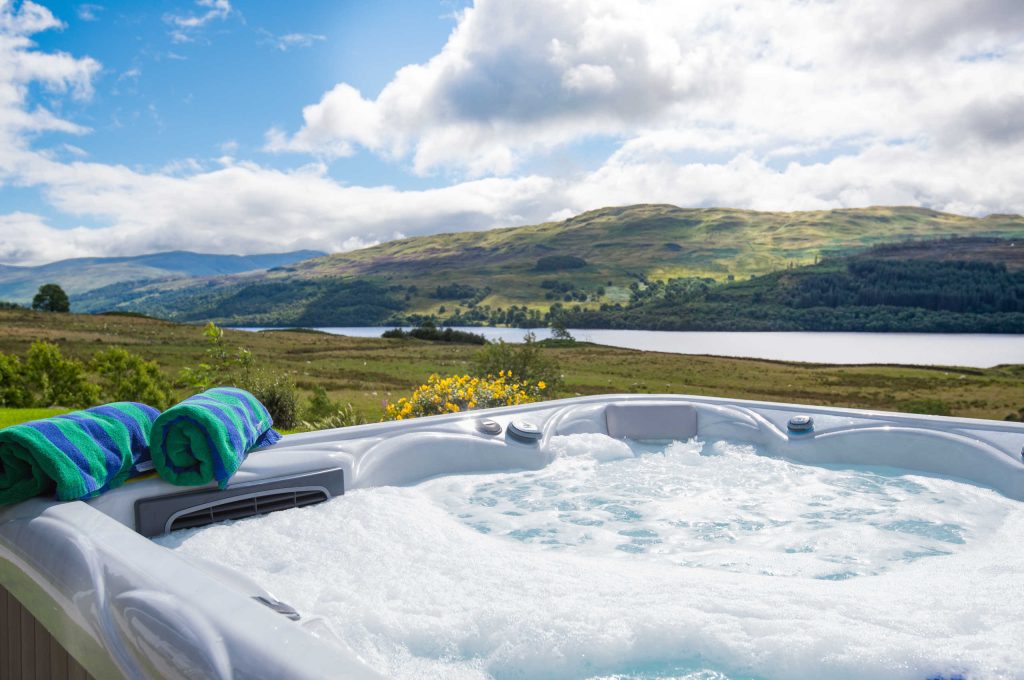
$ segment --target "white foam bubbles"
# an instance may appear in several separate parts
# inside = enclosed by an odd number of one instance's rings
[[[750,447],[693,442],[659,446],[632,445],[628,458],[615,440],[580,434],[552,443],[560,458],[539,472],[441,478],[413,487],[360,490],[325,504],[169,536],[161,543],[246,572],[307,617],[314,616],[389,677],[556,677],[833,678],[1018,677],[1024,662],[1018,631],[1024,610],[1021,535],[1024,525],[1022,506],[990,491],[945,480],[874,470],[839,470],[796,465],[757,455]]]

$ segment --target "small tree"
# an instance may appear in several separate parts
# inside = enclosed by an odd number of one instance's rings
[[[560,314],[553,317],[550,323],[551,337],[556,340],[571,341],[575,340],[566,326],[563,316]]]
[[[249,380],[254,363],[253,358],[249,350],[241,347],[235,348],[227,344],[223,330],[210,321],[202,331],[206,342],[205,359],[193,367],[189,366],[182,369],[178,377],[179,384],[201,391],[218,384],[234,384]]]
[[[70,309],[69,298],[60,286],[53,283],[41,285],[32,302],[32,309],[40,311],[67,313]]]

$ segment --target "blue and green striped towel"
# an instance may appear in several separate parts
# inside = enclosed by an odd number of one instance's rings
[[[95,496],[109,489],[119,486],[149,461],[149,438],[152,425],[159,413],[147,405],[130,402],[118,402],[97,407],[12,426],[0,430],[0,505],[16,503],[55,490],[58,500],[66,501]]]
[[[185,486],[204,485],[216,479],[220,488],[225,488],[229,480],[252,450],[276,443],[281,435],[272,429],[273,421],[266,408],[250,392],[235,388],[213,388],[185,400],[161,414],[153,425],[151,440],[152,459],[156,470],[161,478],[173,484]]]

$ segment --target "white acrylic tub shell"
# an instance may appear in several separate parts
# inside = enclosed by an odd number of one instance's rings
[[[287,436],[278,444],[249,456],[227,490],[239,493],[268,481],[331,468],[342,469],[345,490],[390,485],[407,485],[440,475],[540,469],[553,460],[547,443],[553,435],[600,433],[619,438],[662,440],[719,439],[756,444],[764,451],[801,463],[888,466],[954,478],[989,487],[1013,499],[1024,500],[1024,424],[673,395],[620,395],[581,398]],[[355,678],[379,676],[343,644],[325,644],[314,635],[316,620],[292,620],[253,598],[274,602],[273,596],[241,573],[185,556],[158,545],[134,531],[136,501],[182,493],[183,489],[152,479],[128,484],[95,500],[64,503],[35,499],[0,511],[0,583],[96,678]],[[794,415],[810,415],[815,423],[812,432],[791,432],[786,425]],[[485,418],[500,425],[500,434],[487,434],[479,425]],[[535,425],[539,439],[515,436],[515,422],[526,432]]]

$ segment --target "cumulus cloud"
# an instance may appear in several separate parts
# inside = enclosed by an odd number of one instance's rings
[[[416,172],[454,171],[471,176],[513,173],[534,155],[596,136],[619,138],[691,137],[694,150],[722,146],[725,139],[735,142],[735,150],[764,154],[778,147],[827,149],[854,144],[863,148],[891,139],[914,139],[923,148],[971,117],[1000,139],[1016,139],[1016,120],[1021,120],[1024,5],[1016,0],[936,0],[927,3],[868,0],[853,2],[797,2],[786,0],[739,3],[599,0],[569,0],[565,2],[480,0],[464,12],[443,51],[426,63],[402,68],[376,98],[369,98],[347,84],[339,84],[303,110],[303,125],[291,135],[277,128],[268,134],[268,150],[306,152],[322,156],[351,154],[362,148],[391,159],[408,159]]]

